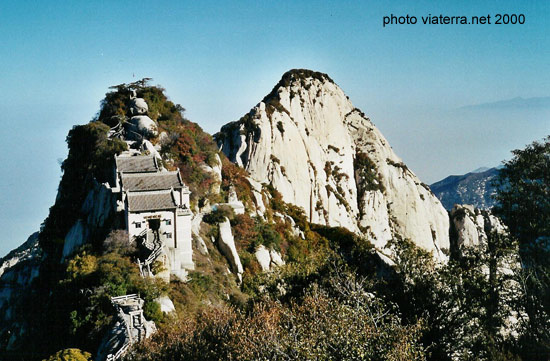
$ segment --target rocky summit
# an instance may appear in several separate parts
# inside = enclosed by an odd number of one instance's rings
[[[368,237],[379,249],[383,249],[387,242],[396,236],[411,240],[424,249],[431,251],[439,258],[445,258],[444,253],[449,247],[449,218],[443,206],[430,190],[402,161],[394,152],[385,138],[365,114],[354,106],[339,86],[327,74],[300,69],[287,72],[269,94],[238,121],[227,124],[215,136],[218,145],[229,159],[248,171],[252,179],[257,182],[270,184],[282,194],[284,201],[302,207],[311,222],[326,225],[344,227],[351,231]]]
[[[536,143],[521,151],[495,176],[499,206],[487,211],[467,204],[455,205],[450,212],[393,151],[381,132],[326,74],[302,69],[287,71],[270,93],[238,121],[228,123],[213,137],[184,116],[184,107],[169,100],[161,87],[148,85],[149,79],[110,87],[96,117],[87,124],[74,126],[67,136],[68,153],[55,202],[42,226],[24,244],[0,260],[0,360],[131,360],[135,361],[190,360],[448,360],[520,360],[548,360],[548,342],[538,332],[550,323],[543,308],[550,290],[527,268],[547,260],[548,158],[550,143]],[[461,190],[460,182],[442,182]],[[536,266],[546,274],[549,266],[541,263]]]

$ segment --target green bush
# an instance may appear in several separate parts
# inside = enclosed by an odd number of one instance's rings
[[[251,251],[255,250],[258,246],[263,245],[267,248],[270,249],[280,250],[281,243],[282,239],[281,235],[276,231],[273,225],[264,221],[261,218],[257,217],[255,219],[255,226],[256,238],[251,242],[250,249]]]
[[[230,221],[234,217],[234,213],[233,209],[229,206],[225,205],[221,205],[216,207],[216,209],[211,212],[203,216],[203,221],[209,224],[215,224],[222,223],[227,217]]]
[[[155,322],[158,325],[163,322],[165,317],[162,311],[160,306],[158,302],[152,301],[146,301],[143,308],[144,316],[147,320],[151,320]]]
[[[92,361],[92,356],[90,353],[74,348],[67,349],[61,350],[54,354],[44,361]]]
[[[282,135],[284,135],[284,129],[282,121],[278,121],[277,124],[277,128],[281,134]]]
[[[385,189],[380,178],[376,164],[369,157],[366,153],[357,153],[354,162],[354,168],[358,172],[361,182],[361,186],[359,192],[359,197],[366,191],[374,191],[378,190],[384,193]]]

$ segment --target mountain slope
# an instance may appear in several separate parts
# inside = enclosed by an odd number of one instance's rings
[[[441,201],[443,205],[446,209],[451,210],[455,204],[470,204],[481,209],[489,209],[496,203],[492,197],[496,189],[491,185],[493,179],[499,172],[499,168],[492,168],[481,172],[471,172],[464,175],[453,175],[431,185],[430,187],[434,193]]]
[[[451,211],[451,226],[442,205],[393,152],[379,131],[325,74],[302,70],[289,72],[266,98],[240,121],[228,125],[215,137],[236,164],[219,152],[215,141],[196,124],[183,117],[183,108],[169,101],[161,88],[148,86],[146,80],[116,86],[107,94],[97,119],[85,125],[75,126],[68,136],[69,156],[63,163],[63,176],[56,201],[42,230],[0,261],[0,359],[42,360],[50,355],[94,355],[96,360],[105,360],[107,354],[125,353],[124,360],[214,359],[271,360],[315,359],[452,360],[456,355],[481,354],[480,360],[505,359],[497,354],[478,351],[480,345],[507,351],[510,335],[520,334],[516,300],[505,295],[518,292],[508,280],[515,279],[517,250],[497,234],[501,222],[489,213],[464,206]],[[135,155],[131,163],[150,162],[178,175],[192,191],[189,208],[193,213],[190,236],[193,264],[185,277],[166,277],[171,262],[147,247],[146,241],[129,238],[130,223],[118,194],[125,188],[125,177],[108,179],[130,153]],[[415,247],[415,243],[443,258],[450,233],[450,262],[437,262],[430,253]],[[156,253],[155,261],[145,273],[139,260]],[[496,315],[493,300],[487,298],[488,290],[492,290],[500,310]],[[136,319],[121,311],[119,306],[132,312]],[[157,331],[148,341],[142,342],[156,327]],[[391,253],[383,248],[391,238]],[[494,325],[502,325],[496,338]]]
[[[170,299],[178,319],[186,321],[206,305],[214,308],[228,303],[244,305],[249,298],[263,292],[264,277],[288,262],[292,272],[305,279],[312,273],[321,272],[331,257],[339,257],[335,250],[350,252],[356,249],[368,259],[378,263],[379,257],[370,250],[368,242],[349,236],[341,247],[340,235],[331,241],[319,233],[327,229],[313,230],[300,210],[283,202],[276,189],[248,181],[248,174],[220,153],[213,139],[196,124],[183,117],[183,108],[169,101],[162,88],[148,85],[145,80],[114,86],[104,99],[97,119],[74,127],[67,138],[69,153],[62,166],[63,174],[56,201],[41,229],[22,246],[0,261],[0,359],[16,359],[41,360],[67,347],[76,347],[94,354],[105,355],[103,336],[117,334],[117,317],[111,298],[136,294],[143,300],[143,319],[155,322],[161,333],[167,319],[159,300]],[[117,156],[154,158],[166,170],[176,171],[191,191],[189,207],[193,214],[190,239],[194,269],[189,268],[186,280],[166,276],[169,263],[166,258],[158,257],[147,274],[143,273],[137,260],[142,259],[147,244],[129,236],[130,227],[115,170]],[[147,119],[142,129],[132,121]],[[293,283],[283,289],[290,295],[293,291]],[[135,116],[138,105],[146,115]],[[361,262],[363,269],[374,263]],[[301,283],[297,282],[296,289],[302,292]],[[336,229],[336,235],[346,234]],[[118,350],[107,347],[107,352]]]
[[[352,104],[344,93],[326,74],[300,69],[287,72],[269,94],[247,114],[238,121],[227,124],[214,136],[219,146],[229,159],[248,171],[254,180],[261,183],[268,183],[281,192],[284,201],[302,207],[311,222],[334,226],[341,226],[359,234],[366,235],[380,250],[396,235],[410,239],[423,248],[443,257],[443,250],[449,247],[448,229],[449,223],[447,213],[439,201],[393,151],[384,137],[368,118]]]

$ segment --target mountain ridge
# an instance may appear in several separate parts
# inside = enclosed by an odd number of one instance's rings
[[[270,359],[284,341],[293,356],[302,345],[288,329],[284,314],[314,332],[301,334],[308,346],[317,335],[329,335],[330,342],[319,340],[326,354],[342,341],[355,349],[343,352],[354,359],[373,354],[373,344],[380,353],[406,360],[425,353],[433,337],[420,329],[419,319],[431,315],[410,309],[409,278],[421,262],[420,275],[428,277],[439,270],[455,270],[452,257],[468,251],[465,247],[483,247],[497,225],[489,213],[461,206],[449,215],[427,185],[423,184],[392,150],[384,136],[326,74],[300,69],[285,73],[276,88],[239,120],[225,125],[214,139],[197,124],[185,119],[182,107],[169,101],[162,88],[147,85],[147,80],[114,86],[105,98],[98,116],[88,124],[75,126],[67,138],[69,149],[57,198],[42,229],[0,263],[0,357],[38,360],[78,348],[95,353],[97,361],[102,361],[110,354],[120,355],[129,350],[129,359],[165,359],[173,346],[191,359],[204,359],[203,347],[196,348],[193,338],[214,327],[223,329],[223,344],[232,346],[241,359]],[[148,208],[144,218],[131,218],[130,197],[149,197],[151,192],[163,193],[175,215],[191,217],[185,229],[175,227],[181,220]],[[321,310],[319,301],[348,311],[344,322],[337,310],[326,312],[326,325],[300,310]],[[156,180],[141,190],[126,182],[125,170],[149,178]],[[191,250],[192,262],[182,263],[168,252],[183,245]],[[436,337],[438,352],[448,354],[461,347]],[[434,300],[443,313],[464,313],[451,302]],[[422,288],[419,300],[431,308],[432,294]],[[164,174],[171,177],[170,189],[157,189]],[[217,356],[220,342],[202,343]],[[425,325],[438,330],[437,313]],[[349,330],[351,324],[356,330],[343,336],[333,325]],[[275,333],[266,346],[265,326]],[[446,291],[449,286],[438,281],[429,285]],[[306,358],[314,352],[307,347],[298,352]],[[372,309],[381,317],[372,325]],[[243,347],[252,335],[256,344]],[[358,301],[366,307],[349,308]],[[157,331],[150,341],[140,341]]]
[[[495,167],[479,172],[470,172],[463,175],[452,175],[430,185],[431,189],[441,201],[444,206],[447,210],[451,210],[455,204],[470,204],[481,209],[490,209],[496,204],[494,199],[495,189],[492,185],[492,181],[499,173],[499,167]]]
[[[344,227],[354,232],[368,236],[382,250],[395,234],[415,240],[425,249],[436,252],[437,257],[444,258],[443,249],[448,249],[448,218],[442,206],[432,193],[395,154],[384,137],[361,110],[357,109],[334,81],[324,74],[300,69],[285,73],[274,89],[266,97],[239,120],[225,125],[214,136],[220,148],[231,161],[248,171],[257,182],[271,184],[281,192],[285,201],[303,207],[311,222]]]

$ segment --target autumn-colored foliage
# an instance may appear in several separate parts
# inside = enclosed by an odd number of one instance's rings
[[[359,360],[421,360],[425,358],[423,347],[417,342],[422,328],[421,323],[409,326],[402,326],[399,317],[374,296],[366,293],[361,280],[349,280],[350,274],[343,277],[333,276],[329,281],[333,283],[329,291],[313,283],[302,295],[284,303],[272,300],[258,301],[246,311],[230,307],[207,307],[191,320],[177,321],[149,341],[136,347],[127,359],[135,361],[156,360]]]

